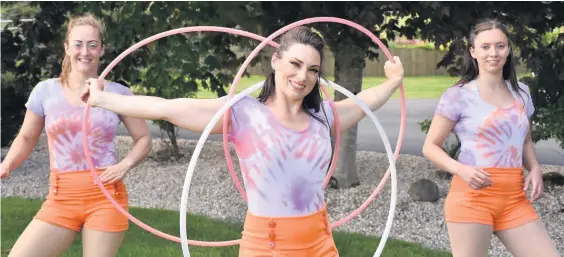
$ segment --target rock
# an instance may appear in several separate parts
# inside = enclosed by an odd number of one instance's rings
[[[435,171],[437,176],[442,179],[448,180],[452,179],[452,174],[446,171],[440,170],[436,170],[438,171]]]
[[[432,202],[436,201],[440,198],[440,194],[439,189],[436,183],[430,180],[426,179],[420,179],[411,184],[408,190],[408,195],[415,201],[423,201]]]
[[[439,197],[442,198],[446,197],[448,195],[449,191],[449,189],[447,188],[443,188],[439,190]]]
[[[564,186],[564,177],[562,174],[555,172],[550,172],[542,175],[544,186],[550,188],[550,187],[559,186]]]

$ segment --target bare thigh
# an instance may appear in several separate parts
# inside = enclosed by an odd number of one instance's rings
[[[63,254],[72,244],[76,236],[77,232],[42,221],[41,220],[33,219],[15,243],[10,252],[9,257],[34,257],[38,256],[47,257],[57,257]]]
[[[489,225],[473,223],[459,223],[447,222],[447,227],[452,251],[453,257],[487,257],[488,251],[490,245],[493,232],[493,226]]]
[[[495,233],[496,235],[514,257],[534,257],[538,256],[549,257],[558,257],[560,256],[557,251],[546,230],[544,225],[540,219],[530,222],[518,227],[511,229],[499,231]]]
[[[82,230],[83,252],[83,257],[116,257],[125,235],[125,232],[104,232],[85,228]]]

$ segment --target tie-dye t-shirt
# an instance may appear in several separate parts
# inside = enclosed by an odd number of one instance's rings
[[[70,104],[64,94],[59,79],[54,78],[40,82],[32,91],[26,104],[28,109],[45,119],[45,130],[48,140],[50,168],[64,172],[81,171],[90,169],[84,156],[82,127],[83,117],[85,107]],[[94,165],[98,167],[116,164],[117,158],[114,143],[117,127],[121,121],[117,114],[100,108],[90,108],[88,133],[89,147]],[[132,95],[131,91],[124,86],[116,83],[109,83],[104,91],[127,95]]]
[[[534,112],[534,108],[529,89],[525,84],[519,83],[520,88],[524,91],[515,92],[510,86],[509,81],[505,81],[515,100],[512,105],[499,108],[484,101],[479,95],[478,87],[475,80],[461,86],[455,86],[448,89],[443,94],[436,109],[436,113],[456,122],[453,132],[459,137],[461,144],[461,151],[457,161],[467,165],[484,168],[489,167],[522,167],[524,141],[529,129],[529,120]]]
[[[325,115],[322,108],[315,115],[326,123],[322,123],[311,116],[308,128],[302,131],[295,131],[282,125],[266,106],[253,97],[246,96],[232,106],[231,113],[232,125],[229,137],[235,148],[239,161],[248,199],[248,210],[255,215],[266,216],[295,216],[306,215],[320,210],[324,204],[324,191],[323,182],[328,170],[332,152],[329,126],[333,126],[333,112],[328,102],[323,102]]]

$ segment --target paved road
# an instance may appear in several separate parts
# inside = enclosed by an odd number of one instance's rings
[[[438,100],[407,100],[407,112],[405,133],[401,153],[405,154],[422,155],[421,150],[425,138],[425,134],[420,129],[418,122],[431,117]],[[392,100],[375,113],[385,131],[393,149],[395,149],[397,139],[399,135],[400,115],[400,100]],[[358,150],[385,152],[384,145],[377,130],[371,120],[366,118],[359,123],[357,142]],[[564,165],[564,150],[560,149],[558,145],[553,139],[549,141],[541,141],[536,144],[536,151],[540,164]],[[181,138],[198,140],[201,135],[180,129],[179,134]],[[154,137],[160,137],[161,134],[158,128],[149,123],[151,132]],[[126,129],[121,125],[118,131],[119,135],[128,135]],[[219,135],[210,136],[208,140],[222,140]]]

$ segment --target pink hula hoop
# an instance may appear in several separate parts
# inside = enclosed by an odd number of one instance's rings
[[[240,30],[222,27],[208,26],[189,27],[185,28],[171,30],[151,36],[133,45],[113,60],[98,78],[103,80],[110,70],[126,56],[137,49],[151,42],[167,36],[181,33],[210,31],[211,32],[225,32],[248,37],[263,41],[248,58],[254,57],[266,44],[277,46],[270,40],[280,34],[292,28],[303,24],[323,21],[341,23],[354,27],[369,35],[384,51],[389,60],[393,61],[393,58],[385,46],[373,35],[367,30],[358,24],[345,20],[337,18],[314,18],[300,21],[289,25],[281,29],[267,38],[262,37],[255,34]],[[176,242],[181,242],[180,238],[160,231],[149,226],[136,218],[127,211],[121,207],[103,185],[100,180],[95,169],[88,144],[89,115],[91,106],[88,103],[84,111],[84,117],[82,129],[83,135],[83,147],[86,159],[96,183],[109,201],[124,215],[131,221],[140,227],[155,235],[168,240]],[[331,225],[336,227],[346,222],[364,210],[368,205],[379,193],[390,174],[389,168],[382,181],[366,202],[358,209],[346,217]],[[400,135],[393,158],[397,160],[403,139],[405,119],[405,99],[403,86],[400,86],[401,104],[401,116]],[[189,245],[217,247],[222,246],[230,246],[238,244],[241,240],[236,240],[212,242],[188,240]],[[239,71],[233,83],[230,92],[231,96],[235,90],[235,86],[241,78],[244,68],[250,63],[250,59],[247,59],[243,66]],[[325,184],[326,186],[332,173],[328,173]],[[237,181],[239,192],[245,192]],[[328,96],[327,91],[322,87],[325,95]],[[334,107],[332,101],[330,100],[333,109]],[[229,117],[228,113],[223,117]]]
[[[236,86],[250,62],[258,53],[261,50],[275,38],[287,31],[295,27],[307,24],[319,22],[327,22],[344,24],[357,29],[362,32],[375,42],[384,53],[390,62],[394,62],[392,55],[383,43],[372,33],[357,23],[344,19],[333,17],[315,17],[301,20],[288,25],[278,30],[262,41],[260,45],[255,48],[247,58],[234,79],[229,94],[230,99],[235,92]],[[349,221],[366,209],[371,202],[378,196],[390,175],[390,169],[388,169],[384,177],[374,191],[360,207],[343,218],[331,224],[332,228],[337,227]],[[405,93],[403,83],[400,87],[401,110],[400,119],[400,127],[399,136],[394,154],[394,161],[398,159],[404,135],[406,111],[405,100]],[[230,170],[233,179],[240,189],[240,183],[232,169],[232,162],[230,156],[229,148],[227,144],[228,140],[227,134],[228,132],[227,124],[230,116],[230,107],[224,116],[223,131],[224,150]],[[336,108],[330,97],[329,102],[333,110],[335,121],[336,132],[340,130]],[[331,166],[323,186],[327,185],[334,170],[336,161],[334,161]],[[336,133],[336,137],[334,157],[338,156],[339,148],[340,133]],[[328,96],[325,87],[321,87],[325,95]],[[240,190],[246,201],[246,196],[241,188]]]

